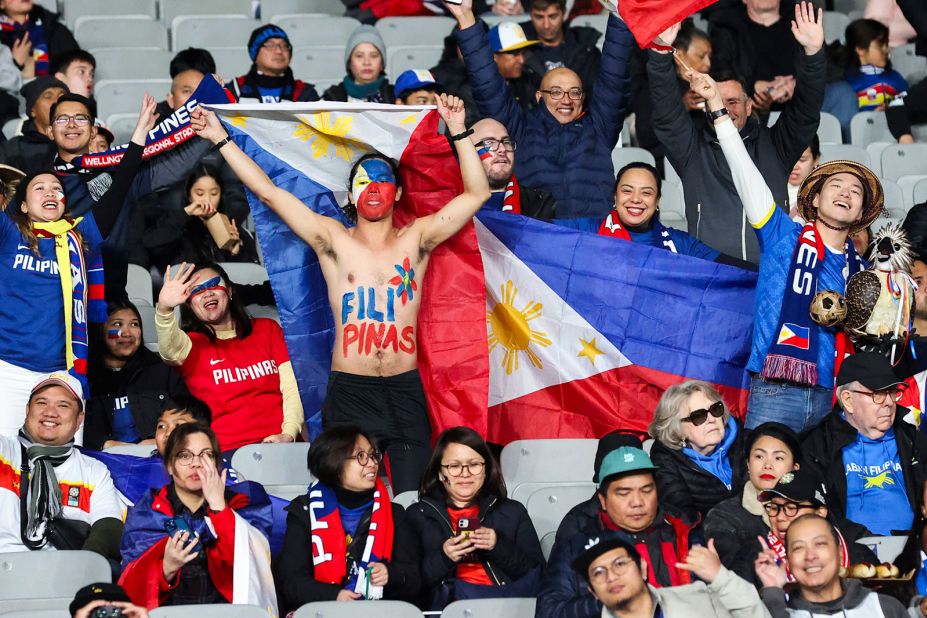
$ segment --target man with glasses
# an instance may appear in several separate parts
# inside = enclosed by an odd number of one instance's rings
[[[502,124],[492,118],[486,118],[472,125],[470,139],[479,152],[483,167],[488,179],[491,197],[480,209],[515,213],[545,221],[551,221],[555,217],[556,203],[553,197],[546,190],[525,186],[519,182],[513,172],[515,161],[516,144]]]
[[[836,388],[837,405],[832,413],[807,435],[802,446],[807,462],[824,481],[831,513],[862,525],[875,535],[891,535],[895,530],[908,531],[923,502],[924,483],[927,478],[927,437],[910,424],[903,421],[906,410],[897,406],[903,382],[897,378],[888,360],[878,353],[858,353],[844,360],[837,375]]]
[[[319,100],[319,95],[312,84],[295,79],[290,65],[292,58],[292,45],[285,31],[275,24],[266,24],[257,28],[252,32],[248,42],[248,52],[253,64],[247,74],[236,78],[225,85],[238,102],[243,99],[256,100],[265,103],[274,103],[284,101],[311,102]]]
[[[587,100],[581,78],[572,70],[561,67],[546,73],[534,95],[538,105],[532,110],[523,109],[509,90],[492,57],[491,40],[477,21],[472,9],[472,0],[462,0],[461,4],[446,3],[447,10],[457,19],[459,27],[455,35],[468,72],[475,102],[482,116],[492,118],[504,125],[522,153],[516,163],[515,172],[526,185],[548,190],[557,201],[557,217],[563,219],[597,215],[604,217],[612,208],[613,168],[610,154],[618,141],[628,103],[630,57],[637,44],[624,22],[613,16],[609,17],[601,64],[594,87],[595,95]]]
[[[693,616],[704,618],[736,616],[740,618],[769,617],[756,588],[723,566],[711,542],[707,547],[696,546],[691,549],[681,568],[693,573],[701,580],[687,585],[668,587],[655,587],[649,583],[652,575],[633,542],[620,533],[605,533],[587,538],[584,551],[572,562],[572,568],[587,582],[589,590],[602,605],[601,618],[686,618]]]

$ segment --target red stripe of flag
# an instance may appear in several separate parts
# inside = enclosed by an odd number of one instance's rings
[[[681,21],[696,12],[716,2],[716,0],[621,0],[618,4],[618,10],[621,17],[626,23],[641,48],[655,48],[651,41],[670,26]]]

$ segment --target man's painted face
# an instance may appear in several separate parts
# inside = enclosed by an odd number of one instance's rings
[[[359,216],[371,221],[376,221],[385,217],[393,207],[397,196],[397,182],[391,166],[385,161],[377,159],[369,159],[359,166],[352,181],[351,194]]]

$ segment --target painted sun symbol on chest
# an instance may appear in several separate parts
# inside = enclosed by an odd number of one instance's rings
[[[396,294],[401,300],[403,305],[413,300],[414,294],[417,290],[417,285],[414,279],[415,273],[410,263],[410,259],[406,256],[401,265],[394,265],[398,274],[390,279],[389,284],[396,286]]]

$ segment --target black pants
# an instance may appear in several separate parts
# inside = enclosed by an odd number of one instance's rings
[[[373,434],[379,443],[380,448],[389,458],[390,475],[394,494],[418,489],[422,474],[430,458],[431,427],[428,418],[427,406],[418,369],[390,377],[373,377],[332,371],[329,378],[326,397],[321,409],[323,429],[341,424],[355,423]]]

